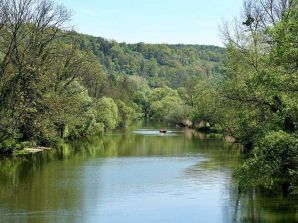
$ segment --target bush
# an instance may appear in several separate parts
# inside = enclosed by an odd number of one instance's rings
[[[283,186],[287,185],[291,188],[297,188],[298,182],[298,139],[292,134],[287,133],[283,131],[276,131],[266,134],[263,138],[253,150],[252,155],[242,166],[235,170],[235,175],[239,178],[239,183],[243,186],[252,186],[261,185],[267,188],[271,188],[275,185]]]
[[[16,150],[20,150],[24,148],[25,147],[24,143],[20,143],[15,140],[15,139],[10,138],[5,140],[1,143],[0,144],[0,153],[7,154],[9,154],[15,151]]]
[[[14,148],[16,144],[16,143],[15,139],[10,138],[5,140],[1,143],[1,147],[4,149],[14,149]]]

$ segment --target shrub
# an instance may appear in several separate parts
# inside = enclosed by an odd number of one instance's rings
[[[236,169],[235,174],[239,178],[239,183],[243,186],[257,185],[261,185],[271,189],[275,185],[281,185],[279,186],[287,185],[292,188],[295,188],[298,183],[298,139],[292,134],[287,133],[283,131],[273,131],[275,132],[270,132],[264,136],[258,145],[253,149],[252,156],[240,167]]]

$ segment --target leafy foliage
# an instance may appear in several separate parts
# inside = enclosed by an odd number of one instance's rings
[[[272,187],[278,185],[297,185],[297,178],[298,154],[298,142],[297,137],[285,132],[281,131],[275,132],[268,132],[263,139],[262,138],[255,148],[253,152],[253,156],[246,161],[236,172],[242,186],[243,187],[247,186],[247,181],[254,185],[262,185],[268,187]]]
[[[187,45],[148,44],[142,43],[135,44],[117,43],[118,42],[76,33],[71,33],[69,39],[76,39],[79,43],[81,49],[89,51],[93,53],[108,73],[113,73],[139,76],[145,78],[151,87],[161,87],[165,85],[175,88],[183,86],[186,87],[199,76],[215,76],[220,75],[221,69],[221,65],[225,58],[224,52],[225,52],[224,48],[213,46]]]
[[[184,114],[176,111],[183,110],[183,102],[178,93],[177,90],[174,90],[167,87],[162,87],[164,88],[157,88],[153,90],[152,91],[149,97],[150,103],[150,116],[159,121],[167,121],[177,123],[183,120],[184,116]]]
[[[117,126],[118,122],[118,108],[116,104],[112,98],[108,98],[104,97],[95,102],[94,111],[96,119],[97,122],[105,124],[104,125],[105,129],[113,129]]]
[[[244,13],[254,19],[245,27],[237,25],[234,37],[228,28],[224,31],[227,41],[227,54],[226,71],[220,92],[222,99],[230,108],[229,119],[233,120],[224,124],[230,129],[230,133],[251,152],[251,157],[238,169],[237,174],[242,185],[262,185],[266,187],[281,186],[285,188],[297,188],[297,174],[298,170],[297,155],[298,110],[297,109],[298,91],[297,46],[297,40],[298,14],[297,1],[266,1],[266,3],[257,0],[247,2]],[[266,9],[274,7],[274,12]],[[263,12],[262,17],[257,13]]]

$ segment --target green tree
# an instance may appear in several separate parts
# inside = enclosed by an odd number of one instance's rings
[[[187,115],[185,111],[185,105],[179,95],[177,91],[167,87],[162,87],[164,88],[159,88],[153,89],[149,97],[150,105],[150,117],[155,120],[162,121],[177,123],[177,124],[181,122],[185,119]]]
[[[118,108],[116,104],[112,98],[103,97],[103,98],[96,100],[93,108],[96,120],[96,122],[101,123],[105,124],[104,125],[105,130],[111,130],[117,127],[119,118],[118,115]]]
[[[218,124],[222,124],[224,120],[224,112],[220,103],[220,96],[216,85],[216,81],[206,77],[207,78],[200,78],[197,82],[193,90],[193,121],[195,122],[199,122],[210,123],[211,125]]]
[[[44,96],[47,92],[48,87],[51,74],[51,68],[54,64],[56,60],[57,42],[60,32],[64,25],[69,19],[69,14],[67,10],[62,7],[55,4],[51,1],[13,0],[9,0],[0,2],[0,24],[0,50],[1,54],[0,67],[0,132],[0,141],[10,138],[21,138],[25,140],[32,140],[39,129],[37,121],[41,115],[45,115],[48,111],[44,101]]]
[[[140,115],[136,109],[138,107],[136,106],[133,107],[126,104],[120,100],[117,100],[116,102],[118,109],[119,126],[122,127],[126,127],[133,121],[140,117]]]
[[[242,182],[246,179],[246,184],[254,183],[270,187],[274,184],[281,185],[290,185],[297,188],[297,174],[298,164],[291,159],[297,155],[297,143],[294,139],[297,133],[297,98],[298,74],[297,65],[297,17],[298,13],[297,6],[297,1],[264,1],[247,1],[244,13],[243,23],[237,25],[235,35],[227,27],[225,34],[227,41],[227,53],[226,74],[223,81],[221,93],[227,105],[232,111],[232,121],[229,128],[238,141],[245,145],[251,152],[252,157],[239,169],[243,170]],[[266,171],[261,172],[264,181],[261,180],[261,175],[255,175],[256,167],[265,166]],[[260,11],[264,12],[262,16],[258,16]],[[255,181],[249,181],[250,175]]]

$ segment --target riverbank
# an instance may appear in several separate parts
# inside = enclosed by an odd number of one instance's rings
[[[34,147],[30,148],[25,148],[22,150],[20,150],[26,153],[34,153],[32,154],[45,151],[52,150],[52,148],[50,147]]]

